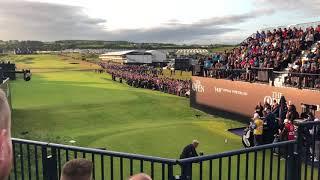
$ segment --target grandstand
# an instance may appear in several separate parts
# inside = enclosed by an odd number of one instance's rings
[[[203,60],[199,62],[200,65],[195,66],[193,74],[204,78],[193,77],[193,99],[191,95],[191,104],[195,107],[205,110],[216,109],[225,110],[242,115],[251,117],[252,113],[249,107],[253,107],[259,102],[273,104],[274,100],[278,101],[282,95],[288,97],[291,103],[298,105],[303,104],[309,104],[317,107],[315,114],[319,115],[320,108],[319,103],[316,99],[320,96],[320,22],[312,23],[313,26],[306,27],[306,24],[299,26],[291,26],[282,28],[262,30],[249,37],[237,47],[228,52],[215,54],[211,57]],[[207,90],[204,92],[197,92],[198,86],[204,86]],[[245,101],[246,105],[240,107],[232,104]],[[229,82],[225,80],[250,82],[250,84],[239,82]],[[222,97],[221,92],[227,93]],[[299,89],[308,89],[301,92]],[[295,95],[300,93],[300,97]],[[241,94],[243,97],[236,96]],[[225,102],[226,98],[230,101]],[[227,95],[229,91],[231,95]],[[209,79],[214,78],[219,80]],[[262,85],[254,84],[261,83]]]
[[[207,76],[223,78],[235,78],[220,72],[223,70],[246,70],[251,69],[250,73],[243,73],[237,74],[237,78],[244,80],[259,80],[258,72],[254,74],[252,69],[268,69],[274,72],[274,78],[267,74],[265,79],[270,80],[277,86],[280,87],[288,85],[303,88],[320,88],[320,44],[320,23],[311,23],[316,26],[305,27],[306,24],[299,26],[292,26],[281,28],[271,30],[271,29],[259,31],[248,38],[237,47],[230,51],[222,54],[216,54],[211,58],[199,63],[204,66],[202,75]],[[303,77],[298,78],[301,74]],[[260,71],[259,75],[263,75]]]

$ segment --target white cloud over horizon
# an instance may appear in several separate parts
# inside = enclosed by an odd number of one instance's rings
[[[94,11],[94,9],[86,6],[86,1],[78,0],[64,1],[65,3],[53,3],[49,0],[32,1],[16,0],[0,0],[0,39],[7,40],[11,39],[24,40],[36,40],[49,41],[69,39],[96,40],[122,40],[138,42],[158,42],[181,43],[202,43],[206,44],[217,43],[226,43],[231,44],[238,43],[251,33],[255,31],[261,24],[249,23],[262,19],[270,18],[270,22],[277,16],[277,12],[287,6],[293,8],[297,8],[292,0],[292,5],[283,2],[279,4],[274,0],[252,0],[252,6],[242,8],[229,6],[231,4],[218,4],[222,7],[228,5],[225,13],[219,14],[205,12],[199,15],[181,15],[181,11],[177,10],[177,16],[172,11],[172,7],[168,9],[168,15],[162,16],[158,14],[153,17],[149,18],[142,14],[135,14],[136,22],[131,22],[132,19],[125,20],[125,16],[129,17],[132,13],[130,12],[126,13],[123,9],[115,9],[122,13],[111,15],[99,15],[99,11],[93,15],[87,12]],[[300,2],[315,9],[320,9],[319,3],[311,1],[307,4],[306,0]],[[142,10],[150,6],[141,7],[130,4],[132,8],[138,8],[134,11]],[[116,24],[110,23],[116,20],[123,21]],[[301,12],[306,11],[307,7],[300,8]],[[312,10],[309,16],[313,16],[315,10]],[[234,13],[229,13],[230,9],[234,9]],[[136,2],[139,6],[139,0],[130,2]],[[259,9],[259,4],[264,7]],[[188,4],[185,9],[190,8]],[[155,7],[151,3],[150,7]],[[292,23],[289,19],[287,23]],[[94,3],[99,0],[93,0]],[[109,0],[112,2],[117,0]],[[193,9],[197,9],[196,5]],[[194,12],[200,12],[199,10]]]

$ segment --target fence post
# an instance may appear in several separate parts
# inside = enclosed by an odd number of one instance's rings
[[[296,153],[295,152],[295,147],[296,143],[291,145],[290,144],[288,151],[288,159],[286,164],[287,168],[287,179],[285,180],[300,180],[298,170],[300,166],[301,169],[301,163],[299,166],[298,159],[296,159],[300,156]]]
[[[47,146],[42,146],[42,159],[43,175],[43,179],[46,180],[57,180],[58,178],[57,168],[56,149],[54,148],[51,149],[51,154],[52,155],[48,156],[47,151]]]
[[[173,165],[172,164],[168,164],[168,180],[175,180],[175,178],[173,174]]]
[[[47,148],[46,146],[42,146],[41,149],[42,164],[42,168],[43,180],[49,180],[47,176],[48,173],[47,172],[48,170],[46,165],[47,159],[46,161],[47,157]]]
[[[57,153],[56,148],[51,148],[51,155],[52,156],[48,157],[48,168],[51,170],[47,173],[49,173],[49,180],[57,180],[58,178],[57,162]]]
[[[191,180],[192,178],[192,163],[188,162],[187,163],[183,163],[179,162],[180,168],[181,168],[181,172],[180,179],[178,180]]]
[[[271,85],[274,86],[275,74],[273,71],[274,70],[267,70],[269,71],[268,74],[269,78],[267,79],[271,80],[272,84],[271,82]]]
[[[296,146],[297,144],[297,153],[295,155],[294,162],[295,160],[294,166],[295,164],[295,170],[297,170],[293,172],[296,172],[296,179],[294,180],[300,180],[301,178],[301,171],[302,161],[301,159],[304,154],[303,153],[303,149],[302,151],[303,145],[303,130],[304,126],[298,123],[297,126],[298,124],[298,134],[297,141]]]

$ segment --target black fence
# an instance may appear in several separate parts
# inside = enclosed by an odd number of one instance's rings
[[[211,180],[215,179],[222,180],[240,179],[283,180],[299,180],[320,179],[320,168],[319,163],[314,160],[319,157],[320,142],[315,133],[320,126],[320,122],[297,122],[297,139],[292,141],[286,141],[217,154],[177,160],[148,156],[110,151],[97,149],[86,148],[41,142],[18,139],[13,139],[13,148],[14,152],[13,169],[9,179],[20,180],[40,180],[58,180],[63,164],[71,159],[80,158],[85,158],[90,160],[94,163],[93,172],[93,179],[100,180],[107,180],[111,179],[122,180],[135,173],[144,172],[150,175],[153,179],[170,180],[180,179],[187,180],[201,180],[206,179]]]
[[[53,180],[61,179],[59,177],[64,163],[72,159],[81,158],[85,158],[92,161],[94,166],[93,169],[93,179],[125,179],[134,173],[143,172],[150,174],[153,178],[168,179],[173,176],[173,167],[176,163],[176,160],[141,155],[109,151],[97,149],[86,148],[57,144],[17,139],[13,139],[13,149],[14,153],[13,165],[14,163],[12,174],[10,175],[10,179],[18,180],[31,179],[40,180],[38,179]]]

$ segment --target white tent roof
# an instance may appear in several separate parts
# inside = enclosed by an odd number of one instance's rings
[[[136,50],[129,50],[125,51],[122,51],[110,52],[100,55],[103,56],[118,56],[125,55],[132,52],[136,52]]]

